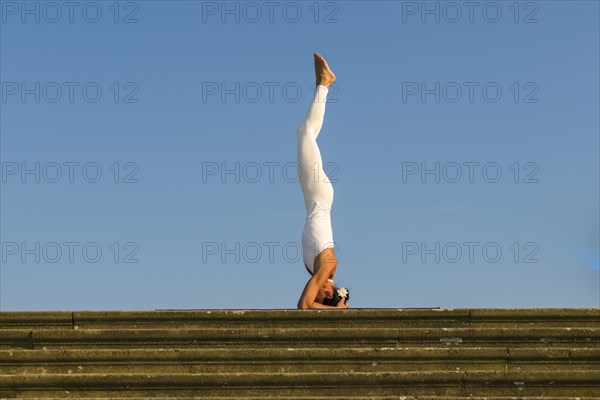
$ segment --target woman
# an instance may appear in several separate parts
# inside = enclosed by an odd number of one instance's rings
[[[297,130],[298,150],[298,160],[300,183],[307,213],[302,239],[303,260],[307,270],[312,276],[307,283],[298,302],[297,308],[305,309],[350,308],[346,302],[349,298],[347,289],[334,287],[333,278],[338,262],[335,256],[330,214],[333,201],[333,188],[324,171],[320,152],[316,140],[323,124],[326,99],[329,88],[336,78],[323,57],[319,53],[314,53],[314,60],[316,79],[316,85],[314,97],[304,121]]]

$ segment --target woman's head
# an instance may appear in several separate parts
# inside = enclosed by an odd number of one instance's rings
[[[349,291],[345,288],[340,288],[336,286],[330,281],[328,281],[321,290],[319,294],[323,293],[322,300],[317,297],[317,301],[325,305],[332,306],[336,306],[339,301],[344,297],[345,297],[347,303],[349,299]]]

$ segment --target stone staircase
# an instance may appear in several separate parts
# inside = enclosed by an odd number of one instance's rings
[[[600,309],[428,309],[261,310],[208,310],[0,312],[0,399],[29,398],[159,399],[173,397],[192,399],[354,399],[452,400],[468,398],[476,400],[525,399],[600,399]]]

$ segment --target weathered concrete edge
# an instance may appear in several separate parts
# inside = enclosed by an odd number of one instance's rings
[[[126,385],[130,388],[141,387],[193,387],[199,385],[219,386],[226,384],[230,386],[244,385],[261,386],[294,385],[346,385],[350,387],[368,384],[379,384],[454,385],[458,384],[495,386],[502,385],[512,386],[521,382],[525,384],[539,384],[546,385],[549,381],[554,382],[553,387],[574,384],[583,384],[591,388],[600,388],[600,384],[594,371],[580,371],[573,370],[569,371],[500,372],[494,371],[427,371],[380,372],[330,373],[324,374],[320,372],[303,373],[183,373],[161,374],[157,373],[77,374],[0,375],[0,388],[55,388],[64,386],[94,388],[108,388]]]
[[[264,309],[178,310],[93,310],[71,311],[0,311],[0,325],[4,326],[22,323],[45,325],[73,325],[89,322],[129,322],[133,320],[142,323],[159,322],[208,321],[232,321],[241,322],[259,319],[276,321],[277,320],[293,321],[312,320],[358,320],[457,319],[469,321],[486,320],[524,320],[533,319],[544,320],[553,319],[564,320],[591,319],[600,321],[600,308],[462,308],[400,309],[357,308],[359,309],[331,310]]]
[[[45,349],[35,352],[28,349],[18,349],[0,350],[0,366],[9,364],[24,363],[36,364],[49,362],[92,363],[123,361],[139,363],[156,363],[222,361],[275,361],[281,363],[296,360],[307,360],[309,356],[312,361],[318,360],[325,361],[334,358],[338,360],[365,360],[372,359],[392,361],[411,360],[442,361],[458,361],[480,360],[505,362],[534,361],[551,364],[576,361],[580,362],[600,360],[600,348],[523,348],[507,349],[503,347],[479,347],[475,346],[458,348],[430,347],[390,347],[374,346],[370,348],[355,348],[351,347],[331,348],[237,348],[158,348],[134,349],[126,348],[96,349]]]

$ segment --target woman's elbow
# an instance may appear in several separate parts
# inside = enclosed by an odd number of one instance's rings
[[[309,309],[310,309],[310,305],[308,303],[304,302],[298,302],[297,307],[299,309],[304,309],[302,310]]]

